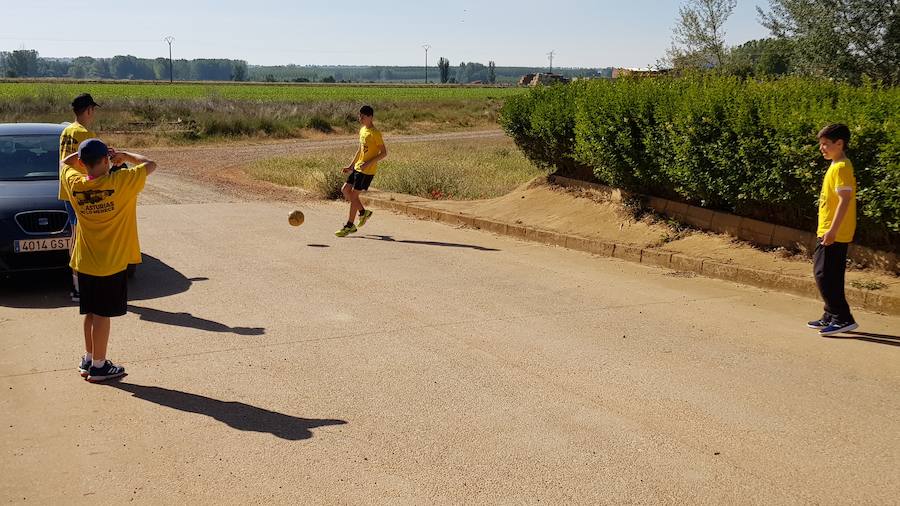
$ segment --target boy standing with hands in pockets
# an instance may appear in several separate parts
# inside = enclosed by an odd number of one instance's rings
[[[844,285],[848,248],[854,237],[856,226],[856,182],[852,163],[846,156],[845,152],[849,144],[851,133],[848,127],[842,124],[833,124],[825,127],[818,134],[819,148],[824,158],[832,162],[824,177],[819,200],[817,243],[814,255],[814,274],[817,285],[825,304],[823,317],[808,323],[808,327],[819,330],[821,336],[830,336],[858,328],[846,299]]]

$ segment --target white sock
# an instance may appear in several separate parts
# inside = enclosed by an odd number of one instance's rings
[[[97,368],[103,367],[106,361],[105,359],[103,360],[92,359],[92,367]]]
[[[92,353],[88,353],[86,352],[84,356],[84,358],[88,361],[92,361]]]

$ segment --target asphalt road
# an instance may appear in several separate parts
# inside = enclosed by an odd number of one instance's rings
[[[80,316],[68,301],[65,275],[20,276],[0,282],[0,431],[0,501],[13,503],[88,504],[120,502],[281,503],[624,503],[897,504],[900,486],[900,319],[860,312],[861,334],[825,340],[803,326],[821,311],[816,301],[411,219],[380,211],[354,238],[336,239],[332,233],[345,220],[346,206],[329,203],[288,203],[242,199],[166,174],[154,175],[138,210],[145,261],[132,284],[130,314],[113,322],[110,356],[130,372],[120,384],[91,385],[75,371],[81,348]],[[288,227],[287,214],[296,206],[306,212],[306,225]]]

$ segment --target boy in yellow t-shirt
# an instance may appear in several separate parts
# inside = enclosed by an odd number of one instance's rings
[[[140,155],[111,151],[100,139],[88,139],[80,144],[77,152],[61,161],[62,183],[78,218],[77,232],[70,266],[77,272],[81,291],[80,313],[84,315],[85,354],[79,366],[80,374],[92,383],[123,376],[126,370],[106,359],[106,354],[110,330],[110,318],[124,315],[127,310],[127,266],[141,262],[137,231],[136,206],[138,195],[143,188],[147,175],[155,171],[156,163]],[[111,164],[117,165],[125,162],[132,163],[134,167],[110,173]]]
[[[808,327],[819,330],[820,335],[829,336],[859,328],[852,315],[846,299],[844,285],[848,246],[853,239],[856,227],[856,182],[851,161],[845,156],[851,134],[849,128],[842,124],[832,124],[822,129],[818,134],[819,148],[824,158],[832,162],[824,178],[819,200],[817,243],[814,255],[814,277],[825,304],[822,319],[808,322]]]
[[[84,93],[74,98],[71,105],[76,121],[67,126],[61,134],[59,147],[60,161],[77,152],[80,143],[88,139],[98,137],[91,129],[95,116],[96,110],[99,106],[94,100],[90,94]],[[69,217],[69,222],[74,235],[77,224],[77,217],[70,203],[63,181],[62,169],[60,171],[58,199],[64,201]],[[79,302],[79,290],[77,278],[77,273],[72,271],[72,287],[71,298],[73,302]],[[72,246],[75,241],[73,236]],[[70,247],[70,255],[72,251]]]
[[[355,232],[366,223],[373,213],[365,209],[359,198],[359,194],[363,191],[367,191],[377,171],[378,162],[387,156],[387,151],[381,133],[374,125],[374,109],[367,105],[360,109],[358,119],[362,126],[359,133],[360,145],[350,164],[342,170],[349,175],[342,189],[343,196],[351,203],[348,220],[344,227],[334,234],[339,237],[343,237]],[[353,224],[358,213],[359,219],[358,225]]]

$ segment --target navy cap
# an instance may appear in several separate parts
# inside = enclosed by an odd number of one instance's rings
[[[78,111],[85,110],[87,107],[94,106],[100,107],[94,100],[91,95],[87,93],[84,93],[77,96],[72,102],[72,106],[73,110]]]
[[[91,138],[84,141],[79,145],[78,154],[80,160],[87,165],[93,165],[109,154],[109,150],[106,144],[99,139],[95,138]]]

